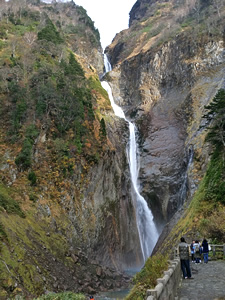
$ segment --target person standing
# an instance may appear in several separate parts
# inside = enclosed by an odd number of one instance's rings
[[[195,263],[201,263],[201,246],[199,241],[197,239],[194,244],[194,248],[195,256],[194,254],[195,259]]]
[[[202,251],[203,253],[204,263],[208,263],[208,256],[209,248],[208,243],[206,239],[204,239],[202,243]]]
[[[189,255],[189,246],[186,242],[184,238],[185,237],[181,237],[180,243],[178,247],[179,251],[180,260],[181,264],[181,269],[183,274],[183,278],[186,279],[192,279],[190,266]]]
[[[195,259],[194,256],[194,252],[195,254],[194,247],[195,241],[193,240],[190,246],[191,252],[192,261],[193,263]]]

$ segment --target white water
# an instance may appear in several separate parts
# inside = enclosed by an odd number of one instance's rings
[[[139,190],[138,177],[139,169],[138,167],[137,146],[135,134],[136,129],[133,123],[127,120],[123,111],[122,108],[117,105],[114,100],[111,89],[109,85],[106,81],[102,81],[102,86],[108,93],[112,108],[113,108],[115,115],[125,120],[129,124],[129,128],[130,136],[128,148],[128,155],[130,171],[134,192],[134,196],[136,212],[136,219],[139,236],[142,253],[144,262],[150,256],[155,245],[157,241],[159,235],[153,220],[153,216],[144,198],[140,195]],[[106,73],[112,69],[108,61],[106,55],[104,56]]]
[[[178,208],[179,208],[183,205],[186,198],[187,198],[188,186],[188,171],[193,161],[193,158],[194,152],[192,148],[190,148],[189,151],[189,157],[187,167],[185,173],[184,171],[184,176],[183,183],[180,190],[180,195],[178,203]]]

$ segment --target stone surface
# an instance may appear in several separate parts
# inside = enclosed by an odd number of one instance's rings
[[[128,119],[132,120],[137,126],[139,131],[140,171],[141,192],[147,201],[159,226],[168,222],[188,197],[194,193],[206,169],[209,150],[204,142],[206,132],[200,129],[204,122],[202,118],[205,106],[213,99],[217,90],[225,85],[224,78],[223,47],[221,41],[204,43],[200,45],[201,51],[201,57],[198,50],[194,48],[193,40],[185,40],[185,36],[179,35],[173,41],[164,43],[160,49],[150,49],[139,53],[123,61],[113,69],[111,78],[114,96],[118,104],[122,105]],[[113,58],[113,47],[108,51]],[[115,55],[118,56],[117,51],[115,47]]]
[[[199,264],[191,263],[191,268],[194,279],[192,280],[182,280],[181,286],[178,292],[176,300],[198,300],[202,299],[213,300],[225,299],[225,284],[224,280],[225,268],[225,261],[209,261],[208,264],[202,263]]]

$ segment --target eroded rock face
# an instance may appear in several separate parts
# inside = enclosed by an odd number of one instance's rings
[[[84,204],[89,202],[92,206],[93,212],[95,216],[95,229],[92,238],[92,243],[89,254],[90,256],[94,254],[96,259],[106,265],[113,266],[118,269],[124,269],[133,266],[140,266],[142,263],[142,257],[140,248],[138,235],[134,208],[130,192],[131,186],[128,162],[126,155],[126,145],[128,138],[127,124],[122,120],[116,118],[113,131],[114,131],[112,139],[114,141],[115,151],[106,153],[103,159],[92,170],[88,175],[90,179],[88,188],[84,193]]]
[[[141,159],[140,164],[140,178],[142,193],[152,210],[159,228],[172,217],[188,197],[196,188],[204,172],[208,158],[207,145],[203,144],[205,134],[199,125],[205,125],[202,117],[204,113],[204,108],[214,96],[217,90],[224,85],[224,62],[223,41],[209,42],[200,46],[201,50],[195,48],[191,41],[186,40],[180,35],[172,42],[165,43],[159,50],[144,51],[124,61],[116,66],[112,73],[112,81],[118,84],[120,88],[114,90],[115,98],[123,106],[128,118],[132,119],[139,128],[139,142]]]
[[[86,178],[81,179],[80,177],[82,166],[77,167],[72,179],[74,184],[72,189],[64,191],[64,198],[61,199],[61,204],[71,224],[70,230],[67,234],[67,240],[73,239],[76,241],[76,245],[86,250],[88,257],[100,262],[104,265],[120,270],[131,267],[139,267],[143,264],[136,222],[134,206],[130,192],[131,186],[129,168],[126,152],[126,147],[128,140],[128,127],[126,122],[116,117],[110,112],[107,125],[107,133],[113,148],[108,150],[100,160],[87,170]],[[39,212],[44,215],[43,209]]]
[[[130,26],[135,22],[140,20],[145,16],[149,6],[151,5],[151,6],[155,3],[160,1],[157,0],[138,0],[134,5],[131,10],[129,16],[130,14],[129,25]]]

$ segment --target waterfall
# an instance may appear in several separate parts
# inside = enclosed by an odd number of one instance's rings
[[[111,89],[109,85],[106,81],[102,81],[102,86],[108,93],[111,104],[112,107],[116,116],[125,120],[129,125],[129,132],[130,134],[128,148],[128,158],[131,177],[133,188],[133,194],[136,212],[136,220],[137,226],[143,258],[144,262],[150,256],[159,236],[158,232],[153,220],[153,216],[144,198],[140,194],[139,190],[138,177],[139,170],[138,165],[138,156],[136,138],[135,131],[136,133],[136,128],[134,124],[127,120],[123,111],[122,108],[117,105],[114,100]],[[111,71],[111,66],[108,60],[106,54],[104,57],[105,67],[105,71],[107,72]]]
[[[188,186],[188,171],[193,161],[194,152],[192,148],[190,148],[189,151],[187,167],[185,172],[184,173],[183,182],[180,189],[180,195],[178,203],[178,208],[182,207],[186,198],[187,198]]]

